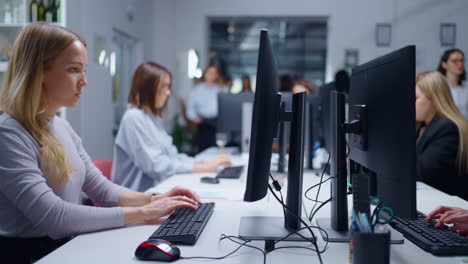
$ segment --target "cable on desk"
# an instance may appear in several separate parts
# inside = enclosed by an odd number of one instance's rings
[[[318,201],[318,197],[320,193],[322,184],[328,180],[332,178],[332,177],[324,181],[323,179],[325,172],[327,169],[330,163],[330,161],[331,155],[329,155],[326,165],[323,170],[321,174],[320,180],[319,184],[317,184],[311,187],[307,190],[306,190],[305,194],[304,194],[306,198],[310,200],[315,201],[315,203],[311,210],[309,217],[309,221],[312,221],[311,214],[312,216],[312,212],[314,212],[315,208],[317,205]],[[310,199],[307,195],[307,193],[317,186],[318,186],[318,191],[317,191],[315,200]]]
[[[314,246],[317,252],[318,257],[321,264],[323,263],[321,256],[320,250],[318,248],[317,242],[317,238],[312,230],[307,224],[304,220],[303,220],[290,209],[287,205],[283,203],[273,190],[269,183],[268,185],[268,188],[278,202],[296,218],[308,229],[311,234],[313,239],[312,241],[306,238],[306,240],[311,242]],[[272,177],[271,174],[270,172],[270,177]]]
[[[328,234],[325,229],[322,228],[317,226],[306,226],[294,231],[290,232],[289,234],[279,240],[275,241],[275,245],[280,242],[284,241],[286,239],[290,236],[294,234],[295,234],[312,243],[309,239],[303,236],[298,232],[308,228],[314,228],[318,229],[323,232],[324,232],[326,237],[325,244],[323,249],[318,252],[323,253],[326,251],[328,244]],[[313,251],[317,253],[316,249],[309,248]],[[275,250],[277,249],[279,248],[275,248]]]
[[[179,259],[205,259],[218,260],[226,258],[230,256],[236,252],[242,247],[245,246],[259,250],[264,254],[264,263],[266,263],[266,256],[265,252],[261,249],[257,247],[249,245],[246,244],[252,241],[250,240],[245,240],[238,238],[240,237],[233,236],[229,236],[222,234],[221,233],[220,240],[221,241],[227,239],[240,245],[233,251],[223,256],[219,257],[206,257],[200,256],[186,257],[182,257]],[[236,238],[242,240],[243,242],[234,241],[232,238]]]

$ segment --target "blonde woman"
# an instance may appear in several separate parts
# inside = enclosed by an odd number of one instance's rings
[[[183,188],[176,188],[162,195],[148,195],[123,188],[108,181],[94,165],[83,147],[80,139],[67,122],[54,114],[61,107],[75,107],[87,83],[85,72],[88,63],[88,59],[85,41],[72,31],[61,27],[44,23],[35,23],[27,26],[20,33],[14,45],[11,58],[0,95],[0,107],[5,113],[0,116],[0,258],[3,263],[31,263],[65,242],[72,236],[81,233],[138,224],[159,223],[161,218],[177,208],[185,207],[196,209],[196,204],[200,202],[195,193]],[[81,191],[85,192],[91,199],[104,207],[94,207],[79,205]]]
[[[418,179],[449,194],[457,195],[468,200],[468,193],[466,190],[468,173],[468,124],[454,103],[446,78],[440,73],[435,71],[433,72],[424,72],[417,75],[416,80],[416,120],[422,123],[422,127],[418,129],[416,150],[417,156],[417,163]]]

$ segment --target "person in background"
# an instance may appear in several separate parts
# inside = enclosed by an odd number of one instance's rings
[[[83,87],[88,85],[85,73],[88,62],[86,43],[79,35],[65,28],[41,22],[27,25],[20,33],[14,45],[3,86],[0,92],[0,107],[4,112],[0,117],[0,251],[1,263],[32,263],[61,245],[77,234],[132,225],[151,224],[161,223],[166,215],[178,208],[196,209],[200,201],[197,195],[188,189],[177,187],[164,194],[153,195],[133,191],[110,182],[94,165],[83,146],[80,138],[66,120],[55,115],[61,107],[76,107],[83,91]],[[85,192],[99,207],[80,205],[81,191]]]
[[[158,184],[165,179],[177,173],[202,172],[214,171],[218,166],[231,164],[226,154],[219,154],[209,161],[205,162],[196,162],[194,158],[178,152],[171,137],[164,128],[162,116],[167,104],[171,92],[170,88],[172,79],[171,74],[167,69],[160,65],[152,62],[147,62],[140,65],[136,70],[133,76],[131,91],[128,97],[128,103],[130,107],[123,116],[114,146],[114,159],[112,171],[112,180],[119,185],[138,191],[144,191]]]
[[[292,89],[294,84],[293,80],[291,76],[287,74],[284,74],[280,76],[279,81],[279,86],[278,91],[281,92],[292,92]]]
[[[230,92],[232,88],[233,84],[233,81],[231,76],[226,76],[224,79],[224,85],[227,92]]]
[[[315,92],[315,90],[312,84],[309,80],[305,79],[302,79],[295,82],[293,88],[292,87],[292,92],[295,93],[305,92],[308,94],[314,94]]]
[[[432,72],[424,72],[417,75],[416,80],[416,120],[422,123],[417,132],[416,152],[417,162],[417,179],[426,183],[446,193],[459,196],[468,200],[468,192],[466,192],[466,188],[468,181],[468,124],[454,103],[446,78],[440,72],[434,71]]]
[[[448,82],[455,104],[463,115],[465,119],[468,119],[468,88],[465,83],[466,77],[466,72],[464,64],[464,54],[461,50],[457,49],[451,49],[444,52],[440,60],[439,65],[437,70],[445,76],[448,80]]]
[[[242,92],[252,92],[251,83],[250,77],[247,75],[243,75],[242,78]]]
[[[437,227],[442,227],[446,225],[444,224],[450,225],[448,228],[457,232],[463,235],[468,236],[468,210],[462,208],[456,207],[440,206],[426,216],[426,221],[430,222],[434,219],[437,219],[439,221],[434,225]]]
[[[198,84],[196,84],[193,88],[187,103],[187,118],[197,125],[197,131],[194,136],[194,144],[198,152],[200,152],[212,146],[216,146],[216,120],[218,113],[218,93],[225,90],[218,68],[212,65],[210,65],[204,69],[202,76]]]

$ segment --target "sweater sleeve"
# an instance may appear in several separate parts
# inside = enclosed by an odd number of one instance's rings
[[[121,123],[121,128],[124,139],[130,143],[127,146],[127,152],[136,166],[147,176],[160,181],[165,179],[179,172],[183,172],[190,171],[193,165],[193,163],[180,162],[167,153],[165,148],[156,141],[151,138],[161,136],[157,134],[149,134],[150,130],[146,128],[147,123],[139,115],[132,115],[123,119]]]
[[[67,129],[72,136],[74,142],[78,152],[85,166],[85,180],[82,189],[91,199],[92,201],[97,203],[102,206],[110,207],[119,205],[119,200],[121,193],[127,189],[108,180],[96,166],[95,166],[82,144],[81,138],[76,134],[69,124],[65,121],[67,125]]]
[[[27,135],[17,129],[0,126],[0,152],[2,156],[0,160],[0,174],[2,178],[0,182],[0,193],[7,199],[28,219],[35,229],[40,231],[50,237],[56,239],[82,233],[124,226],[123,209],[118,207],[111,208],[93,207],[69,203],[57,196],[49,186],[39,166],[39,154],[37,144]]]

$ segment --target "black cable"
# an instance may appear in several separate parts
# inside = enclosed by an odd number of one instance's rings
[[[312,198],[311,198],[307,195],[309,191],[310,191],[316,187],[334,178],[335,177],[330,177],[326,179],[321,182],[318,183],[312,186],[307,189],[304,195],[308,200],[315,202],[316,200]]]
[[[245,240],[244,243],[238,243],[241,245],[238,247],[233,251],[224,256],[220,257],[204,257],[200,256],[188,257],[182,257],[179,259],[205,259],[218,260],[226,258],[238,251],[240,248],[250,242],[250,240]],[[223,234],[222,235],[220,235],[225,237],[221,237],[220,240],[222,240],[229,237]],[[232,241],[231,238],[230,240]]]
[[[330,198],[324,202],[318,207],[317,208],[315,211],[311,211],[310,217],[309,219],[311,222],[313,218],[318,211],[325,205],[333,199],[331,198]]]
[[[272,189],[270,185],[268,183],[268,188],[273,195],[280,204],[285,208],[296,218],[305,226],[306,226],[310,233],[311,233],[313,240],[313,241],[310,240],[306,238],[306,240],[311,242],[315,247],[319,260],[320,263],[323,264],[323,262],[321,256],[320,251],[318,248],[317,242],[317,238],[314,233],[304,220],[302,220],[299,216],[292,212],[292,211],[286,204],[282,203],[276,194]]]
[[[306,226],[299,229],[289,233],[289,234],[279,240],[275,241],[275,245],[280,242],[284,241],[285,240],[290,236],[294,234],[295,234],[312,243],[309,239],[301,235],[299,232],[305,229],[310,228],[315,228],[325,233],[326,238],[325,242],[326,242],[323,249],[318,252],[323,253],[326,251],[328,244],[328,234],[325,229],[322,228],[317,226]],[[312,251],[317,252],[315,249],[311,249]],[[275,249],[277,249],[276,247]]]
[[[326,166],[322,172],[321,176],[320,183],[318,186],[318,190],[316,194],[316,199],[315,199],[317,202],[318,199],[319,194],[321,190],[321,187],[324,181],[323,182],[323,177],[326,170],[329,165],[330,161],[331,155],[329,155]],[[315,203],[311,210],[311,214],[314,211],[316,206],[317,206],[317,203],[316,201]],[[309,221],[313,220],[311,219],[309,214]]]
[[[283,197],[282,192],[279,191],[281,190],[281,187],[278,182],[274,178],[271,174],[270,172],[269,175],[271,179],[273,182],[273,184],[276,190],[280,192],[280,198],[281,196],[281,203],[284,203],[284,201]],[[282,206],[284,218],[286,219],[286,209],[283,207]]]

